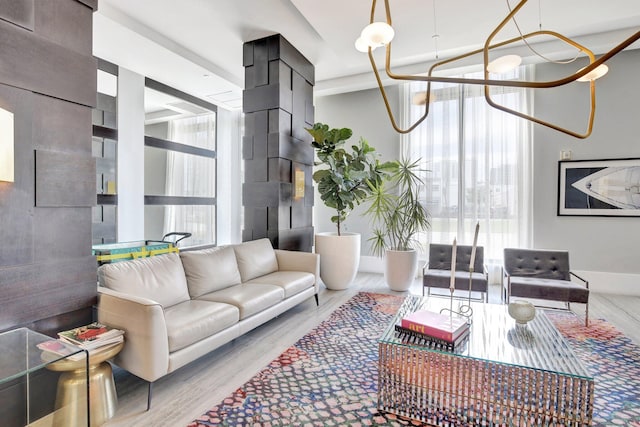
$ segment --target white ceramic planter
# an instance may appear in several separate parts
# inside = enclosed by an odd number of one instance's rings
[[[407,291],[410,287],[415,279],[418,260],[418,256],[417,251],[413,250],[407,251],[386,250],[385,255],[385,267],[384,274],[385,280],[390,289],[394,291]]]
[[[333,290],[345,290],[354,280],[358,270],[360,257],[361,239],[360,234],[343,232],[339,237],[336,232],[327,232],[315,234],[315,252],[320,255],[320,277],[327,288]]]

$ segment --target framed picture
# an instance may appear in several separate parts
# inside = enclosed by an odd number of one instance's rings
[[[576,161],[560,161],[558,173],[558,215],[585,216],[640,216],[640,159],[636,158],[625,159],[582,160]]]

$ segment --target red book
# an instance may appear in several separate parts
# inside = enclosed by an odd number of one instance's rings
[[[442,314],[426,310],[419,310],[402,318],[401,323],[402,327],[419,333],[427,335],[450,342],[454,342],[458,337],[468,329],[467,321],[465,318],[453,317],[448,314]]]

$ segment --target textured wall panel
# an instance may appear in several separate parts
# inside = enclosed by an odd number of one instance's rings
[[[91,321],[92,306],[96,303],[96,261],[91,255],[91,211],[88,207],[42,208],[35,207],[36,199],[42,204],[57,206],[66,204],[90,206],[95,203],[95,166],[92,159],[91,116],[90,106],[96,104],[96,61],[91,54],[92,13],[96,0],[0,0],[0,106],[14,113],[16,178],[14,183],[0,183],[0,242],[0,331],[20,326],[28,326],[44,332],[51,332]],[[39,157],[39,180],[36,185],[36,152],[45,154]]]
[[[279,85],[267,85],[243,90],[243,111],[246,113],[269,109],[278,108],[279,104],[278,98],[279,96]]]
[[[243,201],[245,208],[245,228],[243,232],[243,241],[268,236],[276,248],[285,243],[289,249],[310,251],[313,243],[312,215],[313,191],[307,188],[312,173],[313,153],[310,135],[304,130],[313,123],[313,66],[279,34],[247,43],[243,46],[243,60],[246,78],[243,96],[243,110],[245,114],[245,135],[243,139],[243,157],[245,161],[245,180],[243,188]],[[296,170],[304,175],[303,190],[294,198],[294,161]],[[267,218],[257,218],[263,214]],[[264,165],[269,166],[265,172]]]
[[[5,330],[16,325],[29,324],[37,320],[47,318],[69,312],[75,311],[82,307],[90,307],[96,303],[96,264],[95,257],[88,256],[80,259],[59,260],[9,268],[0,268],[0,283],[2,283],[2,292],[0,292],[0,330]]]
[[[96,59],[90,54],[82,54],[52,42],[34,33],[4,21],[0,20],[0,59],[0,82],[87,106],[93,107],[96,102]],[[84,36],[91,39],[91,34]]]
[[[34,29],[37,34],[51,41],[83,54],[88,55],[92,55],[92,38],[85,35],[92,32],[92,21],[93,9],[82,3],[77,1],[61,0],[42,0],[38,2],[35,12],[35,20]]]
[[[91,151],[90,143],[92,134],[91,117],[91,110],[83,106],[42,95],[34,94],[33,142],[36,150],[67,151],[76,154],[85,154],[90,155]]]
[[[0,18],[29,30],[33,30],[34,26],[34,0],[0,0]]]
[[[0,269],[4,266],[10,266],[33,262],[33,188],[34,184],[33,167],[34,160],[31,145],[33,126],[33,94],[27,91],[0,84],[0,107],[14,113],[14,130],[15,150],[14,155],[15,179],[14,183],[0,182],[0,242]],[[2,284],[0,280],[0,292],[2,292]]]
[[[91,253],[91,208],[35,208],[34,227],[35,235],[39,237],[34,249],[37,262],[88,257]]]
[[[36,150],[35,185],[35,199],[37,207],[90,207],[96,204],[95,160],[89,156],[81,156],[68,153]],[[88,137],[87,141],[92,141]]]

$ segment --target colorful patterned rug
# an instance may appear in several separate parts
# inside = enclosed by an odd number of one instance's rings
[[[423,424],[397,418],[390,414],[382,414],[377,411],[377,340],[403,301],[404,297],[370,293],[359,293],[338,309],[327,319],[283,353],[249,381],[202,416],[190,423],[188,427],[221,426],[398,426]],[[596,378],[593,426],[629,426],[640,427],[640,348],[605,321],[592,319],[588,328],[583,327],[583,320],[569,313],[549,312],[548,316],[568,340],[575,351]]]

